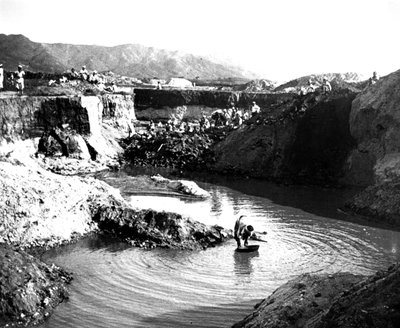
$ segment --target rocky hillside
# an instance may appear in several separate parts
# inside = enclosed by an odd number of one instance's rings
[[[189,79],[199,78],[204,79],[227,78],[231,77],[248,78],[255,78],[254,74],[246,72],[241,68],[214,62],[205,58],[197,56],[153,48],[135,44],[129,44],[112,47],[108,47],[92,45],[52,44],[34,42],[22,35],[8,35],[0,34],[0,59],[6,70],[15,70],[18,64],[23,64],[26,71],[61,72],[74,67],[79,70],[82,65],[86,65],[89,70],[106,71],[110,70],[118,74],[141,78],[147,77],[151,78],[156,77],[164,79],[182,76]]]

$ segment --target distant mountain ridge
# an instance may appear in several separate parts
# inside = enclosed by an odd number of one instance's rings
[[[188,79],[198,78],[203,79],[231,78],[230,77],[253,79],[258,76],[239,67],[226,64],[217,63],[203,57],[187,54],[183,54],[177,51],[169,51],[136,44],[129,44],[110,47],[91,45],[77,45],[58,43],[53,44],[33,42],[23,35],[10,35],[0,34],[0,60],[6,70],[15,70],[18,64],[22,64],[26,70],[52,73],[65,71],[74,67],[78,72],[82,65],[86,65],[89,70],[106,71],[112,71],[117,74],[140,78],[144,77],[166,79],[173,77],[184,77]]]

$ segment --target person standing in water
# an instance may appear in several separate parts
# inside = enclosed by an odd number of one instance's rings
[[[245,222],[244,215],[242,215],[236,220],[234,228],[234,239],[236,240],[238,249],[240,246],[241,248],[241,238],[244,242],[244,246],[248,246],[248,238],[253,235],[254,231],[253,225],[249,225]]]

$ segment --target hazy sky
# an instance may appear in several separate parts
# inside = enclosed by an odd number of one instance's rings
[[[197,0],[44,0],[0,0],[0,33],[11,34],[23,34],[35,42],[57,43],[92,44],[110,46],[129,43],[136,43],[171,50],[176,50],[226,59],[266,78],[282,81],[314,73],[352,71],[361,73],[368,77],[375,69],[381,76],[400,69],[400,0]]]

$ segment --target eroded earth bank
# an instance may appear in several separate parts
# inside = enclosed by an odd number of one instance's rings
[[[68,297],[68,284],[73,276],[62,268],[46,264],[33,257],[38,247],[53,247],[90,233],[110,233],[135,246],[204,249],[230,238],[230,232],[216,226],[208,226],[173,213],[133,209],[114,187],[84,174],[106,169],[116,169],[127,160],[142,165],[168,166],[183,172],[188,169],[267,179],[279,182],[308,184],[339,188],[354,186],[367,188],[342,208],[372,220],[389,224],[395,229],[399,228],[399,137],[400,71],[391,74],[366,89],[342,86],[329,94],[312,93],[302,96],[284,93],[256,93],[180,90],[135,90],[135,96],[127,94],[106,94],[94,96],[37,96],[0,98],[0,177],[1,188],[0,257],[2,268],[0,280],[0,326],[39,323],[50,315],[54,307]],[[400,268],[393,266],[370,277],[341,273],[330,275],[303,275],[287,283],[257,305],[255,311],[234,327],[394,327],[399,318],[400,304]],[[210,119],[214,112],[232,105],[242,110],[248,110],[252,101],[256,101],[263,110],[240,125],[195,129],[204,115]],[[208,197],[200,190],[186,182],[166,181],[159,177],[145,182],[149,188],[166,188],[195,197]],[[183,121],[193,129],[167,131],[164,125],[170,120]],[[151,121],[163,123],[153,131],[150,127]]]

